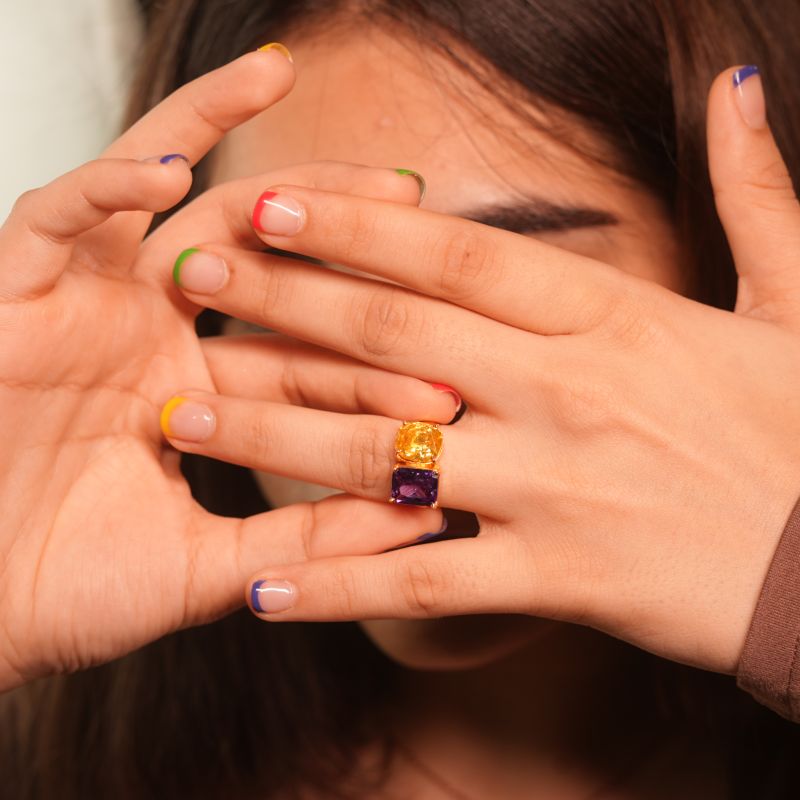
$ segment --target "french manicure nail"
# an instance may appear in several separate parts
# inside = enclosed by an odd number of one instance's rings
[[[159,160],[159,163],[164,164],[168,164],[176,160],[181,160],[188,164],[190,163],[188,158],[184,155],[179,153],[173,153],[162,156]]]
[[[184,162],[191,167],[190,161],[185,155],[178,153],[172,153],[170,154],[153,156],[141,159],[144,162],[167,164],[171,163],[175,161]]]
[[[251,587],[251,605],[254,611],[261,613],[272,613],[286,610],[294,605],[296,597],[296,590],[293,584],[285,580],[278,580],[262,579],[254,582]]]
[[[253,211],[252,220],[253,227],[259,232],[280,236],[290,236],[296,234],[301,228],[303,221],[302,208],[293,198],[270,191],[265,191],[257,200]]]
[[[435,389],[442,392],[447,392],[451,394],[455,400],[456,404],[456,410],[458,411],[460,408],[462,403],[462,399],[459,393],[452,387],[448,385],[440,383],[431,383],[431,386]]]
[[[425,196],[426,192],[426,182],[423,176],[419,173],[413,170],[401,168],[395,170],[397,174],[405,176],[411,176],[417,181],[419,189],[419,203],[421,203]]]
[[[175,262],[172,273],[174,282],[184,290],[200,294],[212,294],[220,290],[227,282],[229,275],[227,265],[223,259],[211,253],[201,251],[196,248],[188,248],[180,253]]]
[[[162,409],[160,421],[162,431],[166,437],[189,442],[202,442],[206,440],[214,433],[216,426],[216,418],[213,412],[208,406],[186,398],[178,396],[169,400]]]
[[[766,127],[766,115],[765,102],[762,83],[758,67],[754,65],[748,65],[736,70],[733,74],[733,86],[739,111],[746,125],[753,129],[760,129]]]
[[[259,51],[265,51],[274,50],[284,55],[293,64],[293,58],[288,48],[280,42],[271,42],[256,49]]]

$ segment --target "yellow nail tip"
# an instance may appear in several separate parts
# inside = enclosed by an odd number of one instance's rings
[[[292,55],[286,46],[279,42],[272,42],[257,48],[260,51],[276,50],[286,57],[291,63],[294,63]]]
[[[171,434],[169,426],[169,420],[172,413],[176,408],[187,400],[187,398],[178,396],[172,398],[163,406],[160,417],[160,426],[163,433],[167,438],[171,437]]]

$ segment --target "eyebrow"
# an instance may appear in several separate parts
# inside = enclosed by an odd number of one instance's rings
[[[525,205],[491,205],[462,212],[453,212],[453,215],[500,229],[521,234],[562,231],[584,228],[615,225],[619,223],[619,218],[607,211],[588,207],[565,205],[558,205],[542,199],[535,199]],[[263,248],[263,252],[304,261],[323,266],[329,264],[319,259],[268,246]]]
[[[587,207],[568,205],[559,205],[540,199],[536,199],[528,203],[513,205],[492,205],[481,208],[473,209],[457,214],[463,218],[519,234],[560,231],[583,228],[614,225],[619,223],[619,219],[608,211]]]

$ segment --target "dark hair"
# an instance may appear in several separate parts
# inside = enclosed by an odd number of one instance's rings
[[[611,146],[615,169],[653,191],[671,214],[687,255],[693,296],[707,303],[732,309],[736,274],[714,207],[706,166],[704,101],[712,79],[720,70],[737,63],[758,63],[764,76],[770,119],[792,175],[800,177],[800,143],[797,139],[800,85],[795,76],[796,36],[800,26],[800,6],[793,0],[592,0],[491,0],[362,0],[356,3],[331,0],[158,0],[148,3],[148,34],[131,107],[132,121],[180,85],[262,43],[296,29],[316,27],[337,14],[367,16],[372,23],[391,22],[429,43],[482,81],[481,64],[490,65],[509,79],[509,92],[524,90],[530,99],[572,113]],[[16,800],[99,798],[227,798],[247,794],[286,798],[308,786],[326,797],[366,796],[370,780],[379,785],[392,750],[387,738],[384,759],[371,775],[352,775],[353,755],[362,744],[382,741],[396,667],[370,644],[354,624],[260,624],[245,610],[207,626],[178,632],[114,662],[82,673],[45,679],[0,697],[0,773],[5,791]],[[698,672],[641,653],[642,683],[652,687],[653,705],[663,709],[663,724],[692,726],[726,747],[734,796],[748,799],[800,797],[798,730],[735,689],[731,678]],[[263,510],[264,504],[249,471],[199,458],[186,458],[183,465],[196,497],[214,512],[240,516]],[[218,331],[219,317],[203,314],[198,326],[203,334]],[[196,169],[194,195],[206,186],[202,162]]]

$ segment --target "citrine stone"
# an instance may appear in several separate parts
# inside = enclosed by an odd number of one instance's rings
[[[443,444],[443,437],[441,431],[436,424],[421,422],[406,422],[400,427],[395,440],[395,448],[397,459],[406,463],[421,464],[431,464],[439,457]]]

